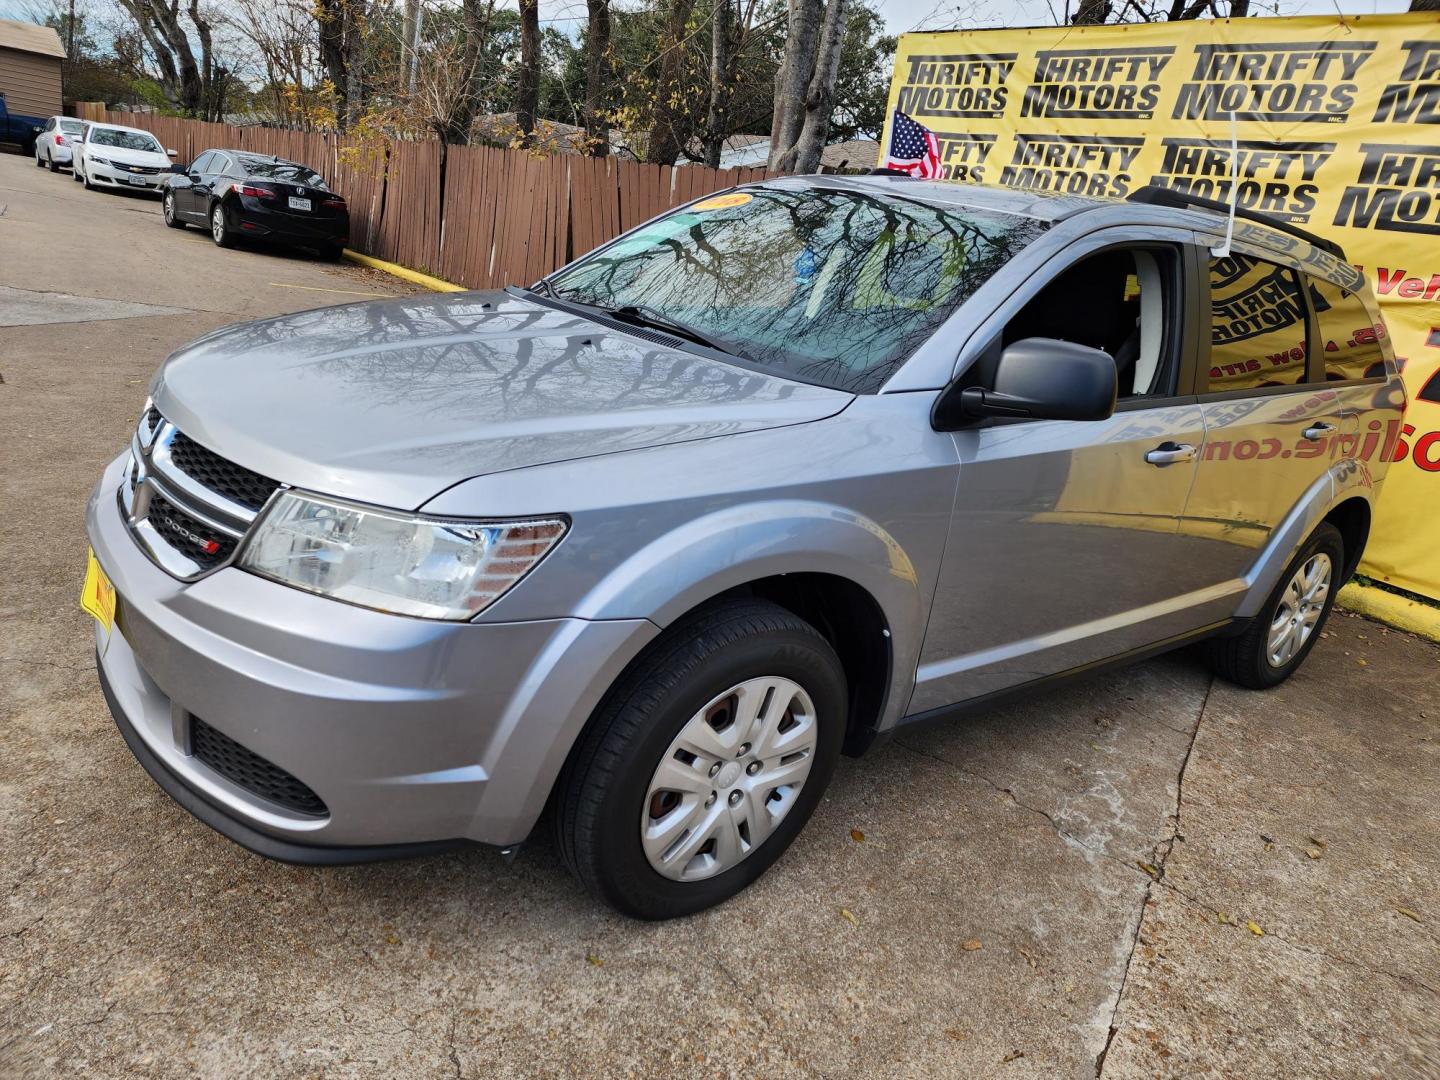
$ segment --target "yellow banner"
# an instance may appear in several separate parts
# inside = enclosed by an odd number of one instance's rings
[[[1276,18],[906,34],[900,38],[889,104],[937,134],[944,175],[950,179],[1064,193],[1120,198],[1150,183],[1226,202],[1231,190],[1230,112],[1236,113],[1239,155],[1237,202],[1335,239],[1372,284],[1404,374],[1409,403],[1361,571],[1440,600],[1440,177],[1440,12],[1404,15]],[[1359,378],[1378,356],[1374,327],[1355,327],[1353,335],[1321,333],[1331,378]],[[1235,265],[1215,289],[1235,289],[1283,313],[1294,300],[1283,281],[1255,279],[1251,266]],[[1275,364],[1303,347],[1303,324],[1280,327],[1265,350]],[[1242,387],[1248,377],[1238,358],[1224,373]],[[1213,362],[1228,363],[1221,344]]]

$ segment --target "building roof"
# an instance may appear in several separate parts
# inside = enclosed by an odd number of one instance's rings
[[[28,22],[0,19],[0,48],[6,48],[64,59],[66,55],[57,32],[51,27]]]

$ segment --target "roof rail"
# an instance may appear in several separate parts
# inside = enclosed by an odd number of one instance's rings
[[[1230,204],[1156,185],[1146,185],[1130,193],[1126,200],[1133,202],[1178,208],[1196,208],[1210,210],[1226,215],[1231,211]],[[1320,236],[1308,230],[1261,212],[1240,207],[1235,207],[1236,216],[1252,221],[1303,240],[1343,261],[1345,257],[1343,249],[1337,242]]]

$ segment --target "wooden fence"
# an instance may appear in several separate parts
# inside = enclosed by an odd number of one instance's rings
[[[211,148],[239,149],[289,158],[315,168],[350,204],[352,250],[417,269],[473,289],[529,283],[652,216],[703,195],[764,177],[764,168],[713,170],[697,166],[674,167],[571,155],[534,156],[522,151],[472,146],[442,147],[438,141],[388,141],[363,145],[338,134],[237,126],[137,113],[107,111],[101,103],[78,102],[75,113],[82,119],[141,128],[152,132],[184,165]]]

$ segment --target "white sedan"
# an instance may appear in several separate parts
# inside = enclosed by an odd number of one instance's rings
[[[87,188],[106,187],[158,191],[163,180],[172,170],[171,165],[177,151],[165,149],[149,132],[139,129],[103,124],[87,124],[82,142],[76,147],[71,176]]]
[[[71,164],[73,148],[83,134],[84,121],[63,116],[50,116],[35,138],[35,155],[37,168],[48,166],[52,172],[58,171],[60,166]]]

